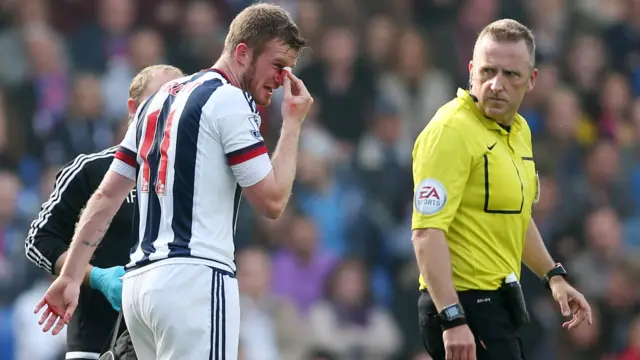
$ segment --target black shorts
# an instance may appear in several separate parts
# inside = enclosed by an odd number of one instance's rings
[[[506,308],[505,302],[499,291],[465,291],[457,293],[461,304],[465,312],[468,324],[476,340],[476,346],[477,360],[525,360],[518,330],[512,321]],[[442,331],[437,320],[437,310],[429,295],[423,291],[418,302],[420,331],[423,343],[427,351],[434,360],[445,360],[445,351],[442,336]]]

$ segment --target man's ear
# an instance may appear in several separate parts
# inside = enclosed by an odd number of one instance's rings
[[[132,98],[129,98],[127,101],[127,105],[129,117],[131,119],[134,117],[138,107],[138,104],[136,100]]]
[[[244,43],[239,43],[241,44],[238,44],[235,50],[235,56],[237,61],[243,66],[249,65],[252,61],[252,52],[250,48]]]
[[[535,85],[538,74],[538,69],[536,68],[534,68],[532,72],[530,77],[529,82],[527,89],[527,93],[528,92],[532,91]]]

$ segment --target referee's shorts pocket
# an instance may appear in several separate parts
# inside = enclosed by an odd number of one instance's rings
[[[435,306],[429,295],[423,292],[420,296],[418,302],[419,323],[421,339],[425,348],[431,357],[435,360],[440,360],[445,358],[445,350],[442,338],[442,331],[437,318],[437,311]]]
[[[488,341],[483,343],[482,349],[478,349],[477,354],[477,360],[493,360],[497,359],[506,360],[525,360],[524,354],[522,351],[520,339],[517,337],[510,337],[510,338]]]

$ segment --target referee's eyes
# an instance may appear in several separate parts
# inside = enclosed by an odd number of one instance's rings
[[[495,69],[489,68],[485,68],[483,69],[482,70],[482,74],[488,76],[492,76],[496,74],[496,73]]]

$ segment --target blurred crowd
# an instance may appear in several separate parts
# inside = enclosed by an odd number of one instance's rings
[[[412,251],[410,221],[412,206],[411,153],[413,141],[437,109],[468,83],[468,65],[477,33],[490,22],[501,17],[515,18],[531,27],[537,37],[539,77],[534,91],[527,96],[521,110],[533,131],[535,160],[543,188],[533,215],[552,254],[568,268],[573,283],[587,296],[594,308],[595,323],[569,332],[563,329],[558,307],[534,275],[524,270],[522,279],[533,321],[522,333],[527,360],[640,360],[640,0],[273,0],[289,10],[310,42],[294,70],[305,82],[317,101],[302,133],[297,180],[290,207],[278,221],[257,217],[245,202],[237,224],[238,274],[242,297],[241,352],[244,360],[426,360],[419,338],[416,303],[418,272]],[[54,360],[64,350],[64,337],[41,333],[32,310],[52,279],[26,260],[23,249],[27,228],[52,190],[56,170],[80,153],[94,152],[118,143],[123,134],[129,83],[140,68],[166,62],[191,73],[210,66],[220,53],[229,21],[251,0],[0,0],[0,360]],[[280,130],[280,92],[276,92],[271,107],[261,109],[264,137],[272,150]]]

